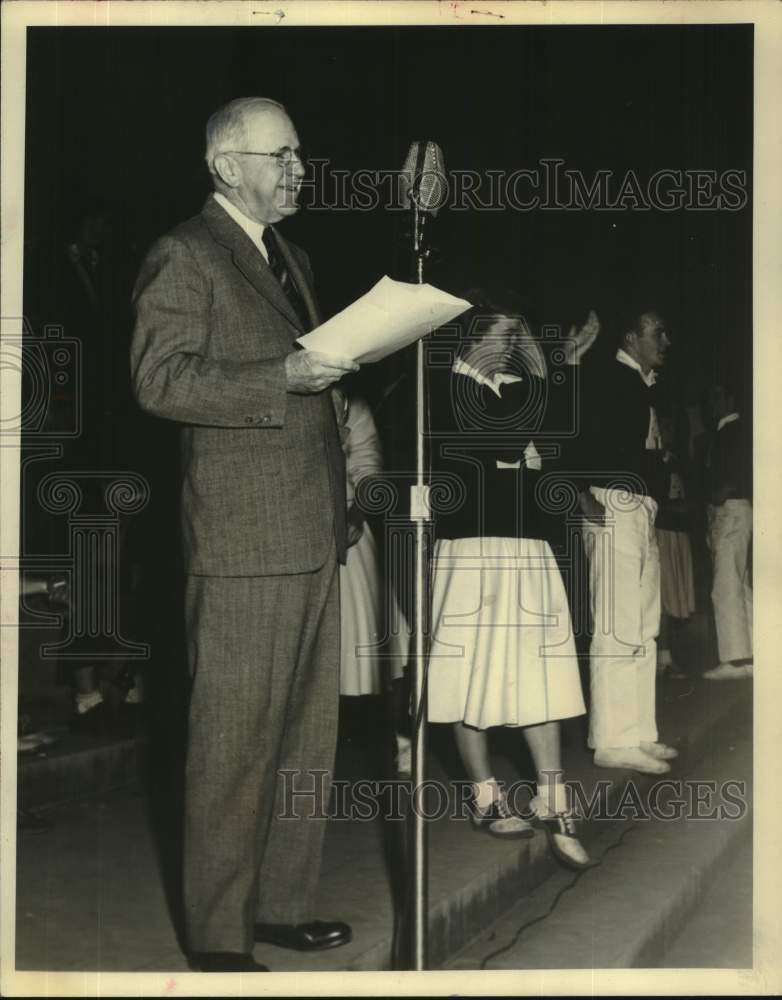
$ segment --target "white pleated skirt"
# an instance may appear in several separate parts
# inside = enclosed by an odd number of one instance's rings
[[[479,729],[502,725],[525,726],[584,714],[585,709],[567,599],[562,579],[549,544],[541,539],[471,538],[437,541],[433,561],[432,643],[428,679],[428,719],[433,722],[463,722]]]
[[[389,689],[391,680],[401,677],[407,660],[410,639],[409,628],[392,592],[387,590],[381,577],[376,542],[369,525],[365,523],[359,541],[348,549],[346,564],[339,567],[340,579],[341,655],[340,670],[340,694],[355,696],[381,693]]]

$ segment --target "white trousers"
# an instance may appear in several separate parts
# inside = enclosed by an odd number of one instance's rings
[[[710,505],[708,509],[708,542],[712,554],[713,568],[712,600],[716,627],[720,662],[749,659],[753,657],[752,626],[753,594],[749,579],[748,558],[752,534],[752,506],[749,500],[731,499],[718,506]]]
[[[655,713],[656,641],[660,623],[660,579],[659,556],[654,526],[657,509],[655,501],[649,497],[592,487],[593,494],[606,508],[606,522],[603,526],[584,521],[582,533],[589,564],[590,598],[593,620],[593,634],[590,651],[591,699],[589,731],[589,746],[595,750],[638,746],[641,742],[658,740]]]

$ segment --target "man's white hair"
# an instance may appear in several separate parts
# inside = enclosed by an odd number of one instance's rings
[[[242,150],[246,140],[246,123],[251,114],[257,111],[276,109],[286,112],[283,105],[271,99],[262,97],[245,97],[235,99],[220,108],[211,115],[206,126],[206,143],[205,160],[210,173],[215,177],[214,159],[221,152],[231,150]]]

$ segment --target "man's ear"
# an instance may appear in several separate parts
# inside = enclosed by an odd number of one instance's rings
[[[218,153],[213,160],[213,170],[217,177],[227,186],[233,188],[237,187],[241,181],[241,169],[237,161],[229,155],[225,153]]]

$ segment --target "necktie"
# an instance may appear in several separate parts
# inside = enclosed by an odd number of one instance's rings
[[[303,298],[286,264],[277,239],[276,234],[270,226],[266,226],[263,231],[262,240],[267,251],[269,266],[282,289],[299,318],[304,329],[309,329],[308,318],[309,314]]]

